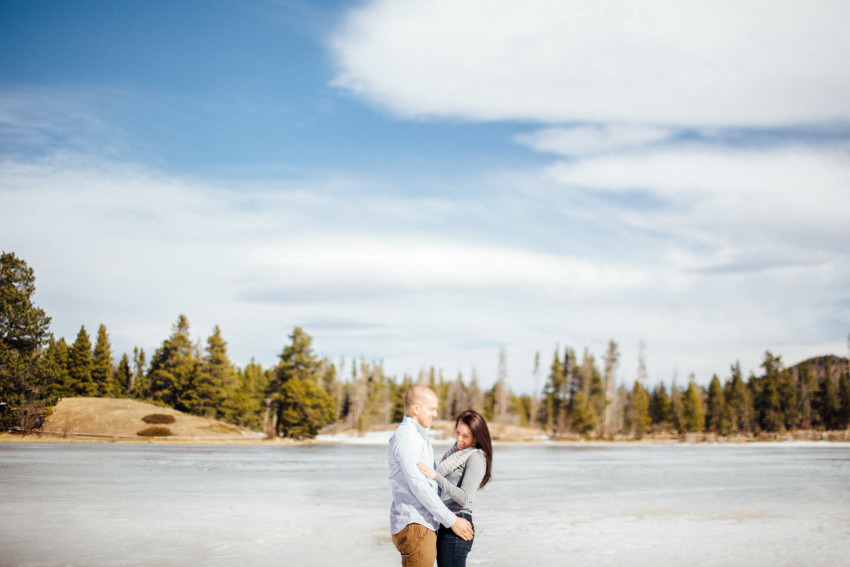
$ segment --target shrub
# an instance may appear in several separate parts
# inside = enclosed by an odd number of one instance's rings
[[[137,432],[137,436],[152,437],[160,437],[169,436],[173,434],[169,428],[165,427],[151,426]]]
[[[143,417],[142,419],[145,423],[152,424],[170,424],[175,422],[175,418],[173,415],[159,414],[151,414]]]

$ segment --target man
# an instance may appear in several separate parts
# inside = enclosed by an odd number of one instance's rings
[[[423,475],[417,467],[417,462],[434,463],[433,449],[428,436],[428,430],[437,414],[438,398],[429,387],[418,385],[413,387],[405,394],[405,417],[390,440],[388,454],[391,487],[393,500],[390,512],[390,524],[393,542],[401,554],[403,567],[433,567],[436,556],[436,532],[440,524],[450,528],[461,538],[468,541],[473,537],[472,525],[466,520],[458,517],[445,506],[438,495],[436,482]]]

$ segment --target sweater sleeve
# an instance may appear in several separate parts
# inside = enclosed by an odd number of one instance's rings
[[[478,451],[470,455],[466,463],[462,480],[459,486],[453,484],[440,474],[437,474],[435,479],[443,492],[449,494],[452,500],[458,503],[461,507],[465,507],[473,500],[486,471],[486,461],[482,452]]]

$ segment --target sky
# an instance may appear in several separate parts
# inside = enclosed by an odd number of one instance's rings
[[[612,339],[620,352],[617,380],[629,387],[638,376],[638,358],[645,359],[648,384],[725,379],[735,361],[756,374],[766,350],[790,365],[821,354],[847,355],[850,326],[850,37],[850,3],[843,1],[696,1],[428,0],[344,2],[288,1],[84,1],[0,0],[0,249],[24,259],[37,275],[34,302],[52,317],[52,333],[72,343],[83,324],[93,337],[101,323],[107,327],[116,359],[137,346],[153,354],[183,313],[202,346],[218,324],[234,364],[275,364],[296,325],[312,336],[315,353],[338,362],[375,361],[396,378],[430,368],[490,386],[497,377],[500,351],[505,350],[508,386],[516,393],[540,391],[554,355],[568,347],[601,360]]]

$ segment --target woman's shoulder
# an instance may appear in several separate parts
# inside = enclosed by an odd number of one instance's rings
[[[482,464],[482,465],[486,463],[486,459],[485,455],[483,451],[479,449],[479,450],[474,451],[470,454],[468,458],[468,462],[476,462]]]

